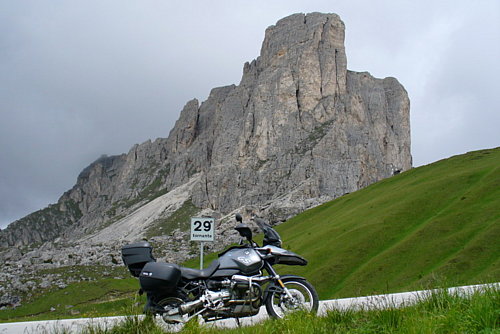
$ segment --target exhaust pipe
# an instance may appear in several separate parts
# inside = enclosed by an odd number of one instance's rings
[[[190,312],[194,310],[200,306],[203,305],[204,302],[201,297],[200,299],[182,304],[179,306],[178,311],[181,314],[185,314]]]
[[[184,314],[188,313],[194,310],[207,303],[210,304],[219,300],[222,300],[231,296],[229,291],[223,291],[215,292],[211,291],[207,291],[203,296],[196,300],[182,304],[176,310],[172,310],[172,315],[177,313]],[[170,311],[169,314],[170,316]]]

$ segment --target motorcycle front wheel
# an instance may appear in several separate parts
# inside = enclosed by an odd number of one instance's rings
[[[267,312],[271,317],[278,318],[282,318],[289,313],[301,310],[308,312],[317,312],[319,305],[319,299],[317,293],[312,285],[304,279],[294,278],[284,278],[282,281],[289,292],[292,298],[283,290],[273,291],[269,294],[265,302]]]

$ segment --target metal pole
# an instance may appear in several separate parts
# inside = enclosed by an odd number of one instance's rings
[[[203,268],[203,254],[204,246],[203,242],[200,242],[200,270],[204,269]]]

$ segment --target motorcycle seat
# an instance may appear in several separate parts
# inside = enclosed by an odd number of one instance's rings
[[[183,278],[191,280],[192,279],[203,278],[201,279],[208,278],[213,275],[218,268],[219,266],[219,260],[217,259],[213,261],[212,262],[209,267],[206,268],[201,270],[184,267],[180,267],[181,271],[181,275]]]

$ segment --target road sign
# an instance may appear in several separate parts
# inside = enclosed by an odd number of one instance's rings
[[[191,219],[191,228],[190,241],[197,241],[212,242],[215,240],[214,236],[215,226],[215,222],[214,218],[210,218],[204,217],[202,218],[196,217]]]
[[[214,218],[205,217],[199,218],[201,217],[192,217],[191,220],[191,228],[190,241],[200,241],[200,270],[203,269],[203,242],[213,242],[214,240],[215,222]]]

